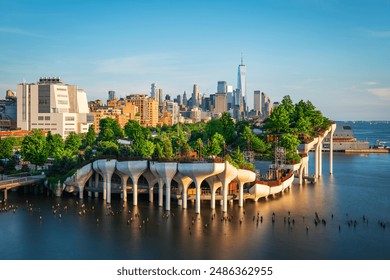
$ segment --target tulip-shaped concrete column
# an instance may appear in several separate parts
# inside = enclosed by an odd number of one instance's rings
[[[117,170],[124,174],[128,175],[132,180],[133,184],[133,205],[137,205],[138,199],[138,179],[147,168],[148,167],[148,163],[145,159],[140,161],[129,161],[117,162],[116,166]]]
[[[160,177],[164,180],[165,186],[165,210],[170,211],[171,190],[171,182],[173,178],[177,172],[177,165],[179,165],[175,162],[157,162],[156,165],[156,170]]]
[[[99,189],[99,172],[95,171],[95,177],[94,182],[96,191],[95,189],[95,197],[97,198],[99,194],[98,187]]]
[[[221,181],[219,180],[218,176],[212,176],[205,179],[208,184],[209,184],[211,192],[211,198],[210,207],[211,209],[215,209],[216,199],[216,193],[217,189],[221,187],[222,185]]]
[[[111,203],[111,179],[113,174],[115,170],[116,163],[117,161],[113,159],[101,159],[103,160],[98,160],[93,163],[93,169],[97,172],[99,172],[102,176],[104,181],[103,192],[103,199],[107,199],[106,200],[107,203]]]
[[[331,175],[333,172],[333,135],[336,129],[336,123],[335,123],[331,125],[331,129],[329,133],[330,133],[330,149],[329,154],[330,160],[329,159],[330,168],[329,166],[330,172]]]
[[[152,162],[151,160],[149,167],[149,169],[154,176],[158,181],[158,205],[162,207],[163,205],[163,188],[164,182],[162,178],[158,173],[156,169],[157,163],[158,162]]]
[[[225,167],[223,172],[217,175],[221,182],[222,182],[223,198],[222,197],[223,205],[223,212],[227,212],[227,203],[228,189],[229,183],[237,177],[237,173],[238,173],[237,169],[233,166],[227,161],[224,163]]]
[[[237,178],[237,180],[239,184],[239,207],[243,207],[243,203],[244,201],[243,196],[244,198],[243,191],[243,187],[245,183],[254,182],[256,178],[256,173],[253,172],[249,170],[242,169],[238,169]]]
[[[93,162],[93,168],[97,175],[97,177],[95,174],[95,187],[98,188],[99,182],[98,177],[99,179],[99,175],[102,176],[103,180],[103,189],[102,187],[103,193],[103,200],[105,200],[107,199],[106,186],[106,178],[103,174],[103,171],[100,170],[98,164],[98,160],[97,160]]]
[[[195,212],[200,214],[200,202],[201,184],[206,178],[220,173],[224,171],[225,165],[224,163],[179,163],[178,168],[179,172],[189,177],[194,181],[196,188],[196,199]]]
[[[158,181],[157,179],[148,168],[143,174],[148,183],[149,189],[149,202],[153,202],[154,186]]]
[[[76,182],[75,182],[79,189],[79,198],[82,199],[83,199],[84,188],[87,181],[89,180],[93,173],[92,164],[93,163],[89,163],[76,171],[76,176],[75,178]]]
[[[182,190],[182,198],[181,196],[182,202],[182,208],[185,209],[187,208],[188,192],[188,188],[191,183],[192,183],[192,179],[189,177],[177,172],[174,178],[175,181],[178,182],[179,186]]]
[[[118,169],[114,172],[121,178],[122,192],[122,198],[125,203],[127,200],[127,182],[129,177],[128,175],[121,172]],[[117,164],[118,166],[118,161]]]

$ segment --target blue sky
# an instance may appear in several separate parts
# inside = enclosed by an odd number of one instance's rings
[[[7,89],[15,90],[17,84],[23,81],[35,82],[42,76],[60,76],[64,82],[77,85],[87,92],[89,100],[98,99],[106,100],[108,90],[115,90],[119,96],[135,93],[149,93],[152,81],[174,98],[185,91],[191,93],[193,84],[198,84],[200,91],[205,94],[214,93],[220,79],[236,87],[237,79],[237,69],[242,52],[247,69],[247,94],[250,107],[253,103],[253,90],[262,90],[274,101],[278,101],[288,94],[294,102],[309,100],[328,117],[335,120],[390,120],[390,0],[357,1],[315,0],[202,1],[77,1],[71,0],[43,1],[0,0],[0,98],[3,98]]]

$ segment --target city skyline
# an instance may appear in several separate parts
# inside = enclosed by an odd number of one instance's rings
[[[0,94],[4,95],[7,89],[16,90],[16,85],[24,81],[35,82],[41,77],[58,76],[72,84],[76,84],[86,91],[89,100],[106,99],[108,90],[117,91],[118,97],[136,93],[150,94],[150,85],[154,82],[167,94],[173,97],[184,92],[191,93],[193,85],[197,84],[201,93],[209,94],[217,92],[217,81],[225,81],[234,87],[237,83],[237,70],[242,52],[246,68],[246,93],[249,109],[253,109],[253,94],[256,89],[265,92],[274,101],[279,101],[286,95],[290,95],[293,101],[309,100],[326,116],[335,120],[389,120],[390,96],[389,64],[390,28],[390,1],[383,0],[372,3],[361,1],[260,1],[256,2],[242,1],[187,1],[183,3],[169,3],[162,1],[82,1],[14,1],[10,2],[0,1],[0,37],[3,43],[0,47]]]

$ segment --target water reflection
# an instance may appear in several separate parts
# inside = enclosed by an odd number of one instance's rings
[[[188,209],[182,209],[172,201],[172,212],[165,211],[155,203],[149,203],[147,196],[140,195],[139,206],[133,206],[131,196],[125,204],[118,197],[114,196],[110,208],[99,198],[85,198],[83,202],[70,195],[59,198],[23,193],[10,193],[6,212],[1,204],[0,222],[2,226],[0,233],[0,259],[7,259],[386,259],[390,258],[390,246],[389,201],[390,189],[387,185],[390,175],[384,171],[390,162],[389,157],[379,157],[372,155],[365,157],[345,155],[336,155],[334,175],[328,176],[327,158],[324,154],[323,176],[314,184],[294,185],[291,189],[268,199],[261,199],[256,203],[248,200],[241,209],[236,203],[228,205],[228,212],[224,215],[218,202],[215,210],[210,209],[210,201],[204,201],[201,205],[201,214],[195,214],[193,203],[188,202]],[[379,225],[378,220],[384,223],[385,227]]]

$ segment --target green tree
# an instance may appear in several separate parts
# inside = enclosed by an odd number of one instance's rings
[[[150,158],[154,153],[155,148],[155,144],[151,141],[147,140],[144,140],[140,150],[142,157],[146,158]]]
[[[47,144],[48,152],[49,157],[58,158],[60,158],[64,156],[65,144],[61,136],[61,135],[58,134],[52,135],[50,131],[47,133],[46,140]]]
[[[171,160],[172,159],[174,155],[173,150],[172,143],[168,136],[163,136],[162,139],[162,147],[163,151],[164,159],[169,160]]]
[[[224,137],[220,134],[219,133],[215,133],[211,139],[207,147],[207,154],[210,156],[217,156],[221,154],[223,150],[224,144],[225,146],[225,141]]]
[[[228,112],[224,112],[219,120],[222,128],[222,134],[227,144],[231,144],[234,140],[235,136],[235,125],[233,121],[233,120]]]
[[[147,139],[148,134],[149,134],[147,129],[143,128],[137,121],[133,120],[129,120],[126,124],[124,128],[124,132],[127,137],[128,137],[133,141],[139,140],[143,140]]]
[[[97,146],[97,149],[101,154],[106,155],[117,155],[118,153],[119,148],[117,144],[111,141],[100,141]]]
[[[0,141],[0,159],[11,159],[11,158],[13,154],[13,148],[16,143],[16,139],[13,137],[8,137]]]
[[[65,142],[65,149],[70,155],[75,154],[77,153],[79,149],[82,144],[82,141],[80,136],[74,132],[72,132],[66,137]]]
[[[91,146],[95,143],[96,139],[95,131],[94,129],[94,125],[90,125],[92,126],[89,126],[88,131],[86,134],[85,138],[86,146]]]
[[[37,166],[41,166],[45,164],[47,160],[49,152],[47,145],[46,137],[43,134],[41,130],[34,130],[30,134],[25,137],[22,143],[21,148],[21,153],[24,159],[25,160],[29,161]]]
[[[124,136],[123,130],[121,128],[116,120],[109,118],[104,118],[100,120],[99,124],[100,128],[99,139],[101,141],[108,141],[116,139],[118,139]],[[108,129],[109,129],[113,132],[108,133],[104,132]]]
[[[164,158],[164,154],[163,149],[160,144],[161,143],[157,143],[155,147],[155,154],[158,159],[162,159]]]
[[[290,127],[290,119],[288,111],[282,106],[277,106],[271,114],[269,118],[267,123],[265,125],[266,130],[270,132],[272,134],[278,134],[288,132]]]

